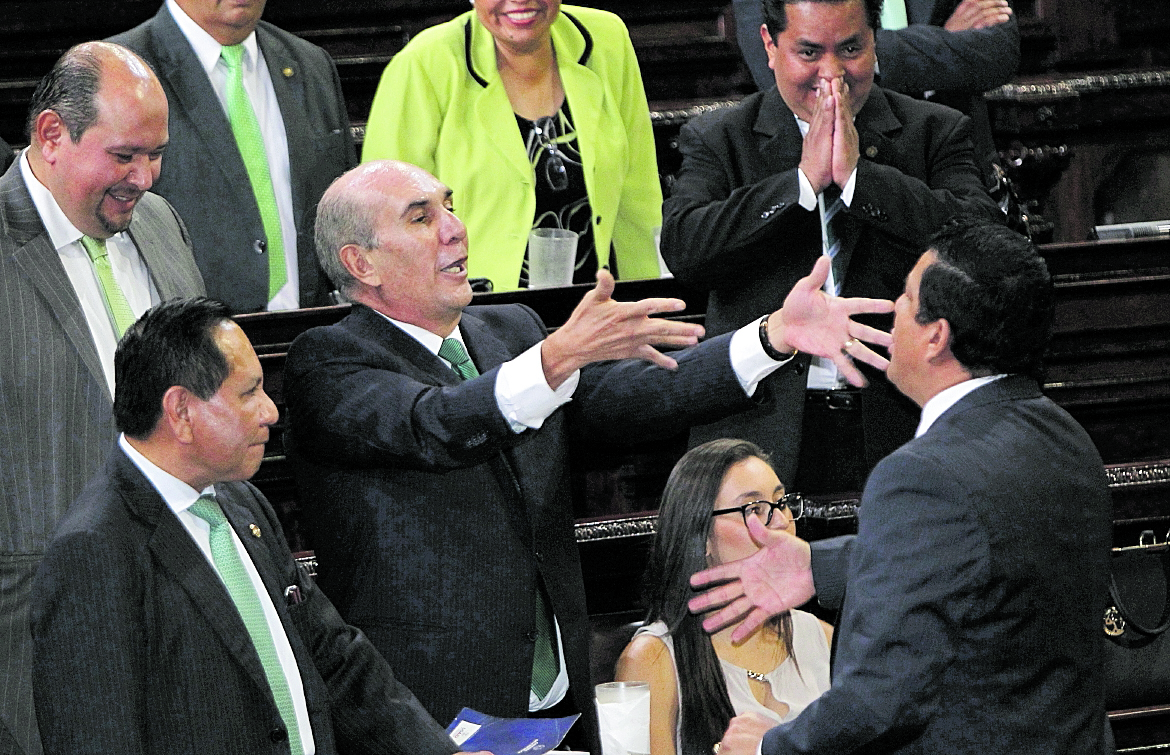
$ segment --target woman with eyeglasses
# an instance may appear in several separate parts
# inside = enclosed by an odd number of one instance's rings
[[[661,222],[661,193],[649,113],[638,64],[626,28],[617,15],[596,9],[560,5],[560,0],[477,0],[472,11],[419,33],[386,67],[373,102],[363,149],[363,160],[391,158],[414,163],[434,174],[454,191],[454,201],[469,232],[468,275],[489,278],[497,292],[528,286],[526,250],[531,228],[560,226],[580,233],[574,281],[592,283],[599,265],[625,280],[660,276],[654,235]]]
[[[616,679],[649,681],[651,689],[651,755],[709,755],[720,740],[733,716],[755,711],[778,724],[791,720],[828,688],[831,627],[810,614],[796,609],[769,622],[740,644],[729,640],[736,623],[710,636],[701,627],[702,617],[689,614],[686,603],[693,594],[688,578],[706,567],[746,557],[759,549],[746,527],[748,517],[756,517],[769,528],[790,529],[803,512],[803,499],[786,493],[766,454],[754,443],[722,438],[699,446],[686,453],[671,471],[659,509],[658,526],[646,572],[647,620],[618,660]]]

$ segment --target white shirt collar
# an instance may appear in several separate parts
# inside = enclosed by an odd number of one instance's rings
[[[219,60],[223,46],[186,14],[174,0],[166,0],[166,6],[180,30],[187,39],[206,74],[210,77]],[[243,64],[246,70],[251,70],[257,59],[257,44],[255,30],[242,43],[244,50]]]
[[[28,147],[20,155],[20,170],[35,207],[55,249],[59,250],[68,245],[79,241],[84,234],[74,226],[62,210],[49,189],[40,182],[33,173],[27,155]]]
[[[120,434],[118,441],[119,446],[159,493],[172,511],[179,513],[193,505],[203,493],[214,494],[214,486],[209,486],[203,491],[198,491],[159,467],[142,454],[129,443],[124,434]]]
[[[431,352],[437,356],[442,344],[445,339],[417,325],[397,320],[377,311],[373,310],[408,334]],[[447,337],[456,340],[467,349],[460,330],[458,326]]]
[[[962,398],[976,389],[1006,376],[1006,374],[999,374],[995,375],[973,378],[954,385],[940,392],[927,401],[922,410],[920,420],[915,437],[923,435],[938,418]]]

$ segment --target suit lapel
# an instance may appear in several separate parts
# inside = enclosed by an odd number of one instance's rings
[[[799,164],[802,150],[803,140],[794,115],[775,88],[764,94],[753,130],[760,142],[760,151],[765,159],[765,165],[761,166],[758,176],[762,177],[792,169]]]
[[[861,159],[866,159],[879,164],[897,166],[904,163],[902,146],[899,139],[902,129],[902,124],[894,114],[883,90],[875,86],[865,104],[859,112],[855,121],[858,133]]]
[[[184,527],[153,486],[121,450],[117,449],[109,462],[114,468],[112,476],[127,506],[132,513],[155,528],[149,540],[149,547],[161,569],[181,587],[234,659],[245,669],[261,689],[269,689],[264,671],[246,629],[223,583]]]
[[[458,385],[462,379],[438,357],[404,331],[370,308],[356,303],[351,314],[342,321],[343,326],[350,329],[367,343],[388,349],[387,356],[395,355],[394,366],[409,377],[420,382],[442,386]]]
[[[465,312],[460,321],[460,327],[471,358],[481,373],[486,372],[502,364],[515,356],[509,352],[505,344],[495,336],[482,320]]]
[[[480,133],[497,136],[485,140],[517,175],[518,180],[530,183],[533,179],[532,166],[528,161],[526,151],[519,146],[519,140],[506,138],[502,136],[519,129],[513,111],[497,69],[494,41],[491,36],[476,19],[469,17],[467,23],[470,36],[470,60],[466,61],[475,74],[480,85],[474,96],[473,110],[480,127]]]
[[[19,160],[13,163],[0,181],[0,208],[4,212],[3,227],[16,246],[12,254],[13,260],[44,300],[93,378],[112,405],[112,399],[103,369],[77,294],[43,225],[21,174]]]
[[[225,112],[213,89],[210,81],[189,43],[176,24],[164,5],[155,16],[153,29],[155,58],[158,62],[158,76],[167,82],[170,91],[182,104],[182,108],[172,107],[172,117],[181,110],[186,112],[193,128],[207,153],[221,156],[216,163],[225,176],[229,186],[250,187],[250,183]],[[240,190],[237,195],[245,202],[255,202],[252,192]]]

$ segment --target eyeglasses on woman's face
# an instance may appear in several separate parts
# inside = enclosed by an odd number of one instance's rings
[[[746,527],[749,515],[756,515],[765,526],[770,526],[777,511],[783,511],[790,522],[800,519],[804,510],[804,498],[798,493],[790,493],[785,495],[778,501],[761,500],[747,503],[739,506],[713,510],[712,517],[737,512],[741,514]]]

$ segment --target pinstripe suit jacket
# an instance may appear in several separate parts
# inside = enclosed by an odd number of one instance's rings
[[[31,696],[31,648],[27,626],[27,603],[34,571],[61,516],[99,467],[116,435],[111,415],[112,399],[78,298],[40,219],[16,162],[0,179],[0,587],[0,680],[0,753],[40,753]],[[139,202],[128,232],[144,259],[161,298],[205,293],[202,279],[194,264],[185,230],[173,209],[163,199],[148,193]]]
[[[173,512],[126,454],[117,448],[62,521],[38,571],[30,609],[35,652],[34,687],[46,755],[289,755],[287,735],[255,649],[224,585]],[[216,483],[216,497],[261,577],[287,635],[299,669],[318,755],[357,754],[450,755],[458,748],[397,679],[363,633],[344,623],[330,602],[292,558],[272,507],[254,487],[243,482]],[[287,606],[284,590],[297,584],[304,600]]]

